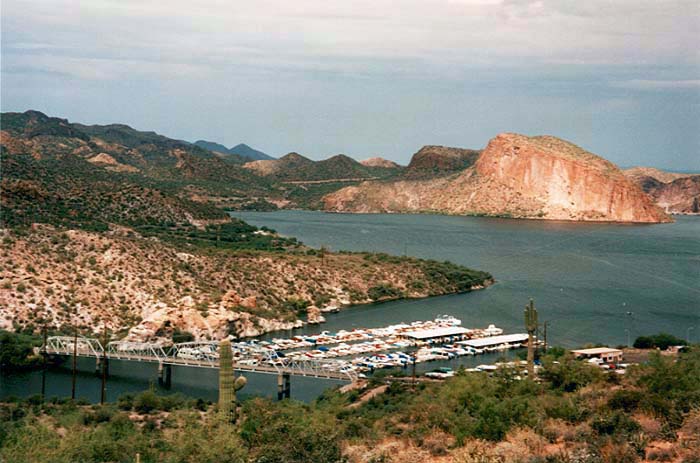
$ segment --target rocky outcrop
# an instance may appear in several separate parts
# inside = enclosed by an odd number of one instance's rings
[[[632,222],[651,223],[671,221],[669,217],[651,202],[648,196],[613,164],[568,142],[550,136],[530,137],[506,132],[493,138],[473,166],[456,175],[427,180],[408,180],[396,182],[366,182],[360,185],[345,188],[323,198],[326,210],[342,212],[433,212],[455,214],[470,214],[556,220]]]
[[[367,167],[376,167],[393,169],[397,169],[401,167],[400,165],[392,161],[379,157],[373,157],[364,160],[358,161],[363,165]]]
[[[449,173],[463,170],[473,165],[479,157],[480,152],[477,150],[465,149],[432,145],[426,145],[414,154],[407,168],[407,175],[410,177],[418,177],[423,176]]]
[[[694,175],[692,176],[682,177],[667,183],[660,182],[650,178],[640,180],[645,190],[653,199],[658,206],[664,209],[667,213],[676,214],[700,214],[700,175]]]
[[[117,162],[113,157],[106,153],[103,152],[86,160],[91,163],[99,166],[111,171],[118,172],[139,172],[139,169],[133,166]]]
[[[626,175],[641,187],[652,199],[656,204],[669,214],[700,214],[700,175],[696,174],[678,173],[669,172],[653,168],[643,167],[637,167],[623,171]]]

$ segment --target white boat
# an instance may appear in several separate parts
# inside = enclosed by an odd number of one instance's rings
[[[435,322],[439,324],[444,324],[452,326],[458,326],[462,324],[462,321],[450,315],[439,315],[439,316],[435,318]]]
[[[500,335],[503,333],[503,329],[499,328],[498,328],[493,324],[491,324],[483,331],[486,336],[495,336]]]
[[[197,349],[193,348],[182,348],[178,351],[177,356],[179,358],[189,360],[199,360],[203,358],[203,354]]]

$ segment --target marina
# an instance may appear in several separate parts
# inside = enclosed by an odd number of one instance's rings
[[[500,351],[523,347],[523,343],[527,341],[527,334],[502,335],[503,330],[492,324],[483,329],[461,327],[462,321],[450,315],[442,315],[430,320],[402,323],[376,328],[360,328],[335,332],[324,331],[318,334],[298,335],[287,338],[274,338],[270,340],[232,341],[235,363],[252,366],[270,364],[283,366],[291,362],[337,360],[332,364],[327,362],[326,367],[345,372],[371,373],[378,369],[393,368],[405,368],[411,364],[454,359],[458,357],[479,355],[488,352]],[[193,351],[180,349],[177,355],[198,358],[217,358],[216,345],[212,344]]]

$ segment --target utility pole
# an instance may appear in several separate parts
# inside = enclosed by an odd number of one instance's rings
[[[547,339],[547,327],[549,322],[548,321],[544,321],[543,326],[544,347],[544,352],[546,353],[548,348]]]
[[[107,356],[106,354],[108,338],[107,337],[107,328],[105,323],[103,331],[103,344],[102,349],[103,353],[102,358],[102,369],[101,394],[100,403],[104,404],[106,397],[106,391],[107,369]]]
[[[46,351],[47,347],[47,329],[46,322],[44,322],[43,329],[43,343],[41,351],[42,359],[42,372],[41,395],[42,404],[45,400],[46,384],[47,355]]]
[[[532,380],[534,380],[534,335],[537,329],[538,321],[537,309],[534,307],[534,303],[531,298],[529,303],[526,307],[524,313],[525,325],[528,335],[527,369],[528,373],[528,377]]]
[[[71,399],[75,401],[76,393],[76,384],[77,362],[77,347],[78,331],[76,326],[74,329],[74,343],[72,367],[72,382]]]
[[[631,347],[631,331],[634,313],[630,311],[627,311],[626,314],[628,316],[628,320],[630,320],[630,322],[626,330],[627,334],[627,348]]]
[[[415,391],[416,383],[416,360],[415,353],[412,358],[412,386],[414,391]]]

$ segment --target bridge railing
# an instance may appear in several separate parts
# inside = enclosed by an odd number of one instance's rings
[[[42,347],[45,348],[47,352],[52,353],[68,355],[72,355],[76,347],[79,354],[83,355],[102,356],[103,348],[99,340],[80,336],[77,339],[77,347],[75,338],[71,336],[52,336],[47,338],[46,345]]]
[[[273,350],[252,346],[239,346],[235,349],[233,362],[235,369],[255,371],[257,366],[262,366],[261,372],[270,373],[269,369],[279,374],[324,377],[345,377],[352,382],[357,379],[357,372],[351,369],[348,362],[334,359],[290,359]],[[160,344],[128,341],[112,341],[107,344],[106,353],[108,357],[128,360],[145,361],[217,368],[219,363],[218,342],[208,341],[179,343],[167,348]],[[69,336],[52,336],[47,338],[46,353],[62,355],[73,355],[75,339]],[[93,338],[77,337],[77,353],[83,356],[100,357],[104,355],[104,349],[99,340]]]

